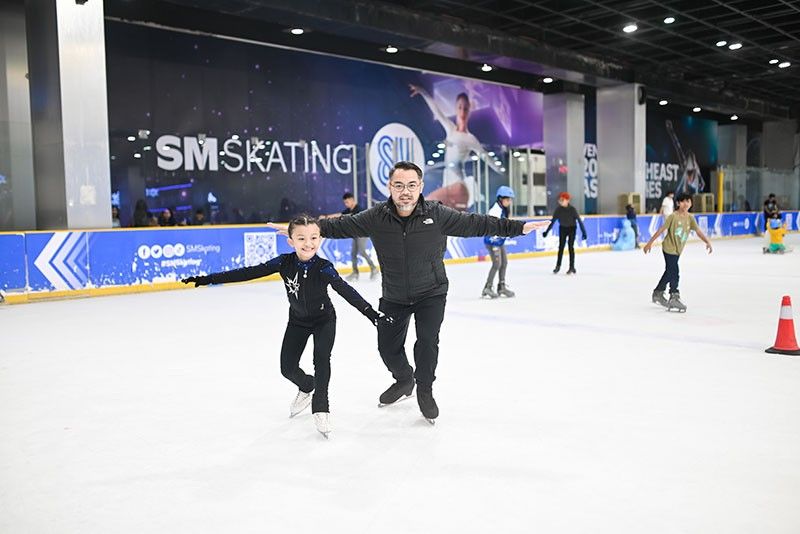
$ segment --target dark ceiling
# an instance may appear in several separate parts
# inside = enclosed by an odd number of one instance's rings
[[[667,78],[700,84],[715,92],[727,89],[742,95],[780,103],[800,105],[800,0],[746,0],[720,1],[674,0],[670,1],[642,0],[552,0],[534,1],[508,0],[462,1],[440,0],[436,1],[401,1],[389,2],[412,10],[443,14],[497,31],[628,66],[638,72],[656,73]],[[629,35],[621,30],[629,22],[635,22],[639,29]],[[772,59],[792,62],[786,69],[768,63]],[[728,45],[741,42],[741,49],[729,50]],[[670,16],[676,21],[665,25],[664,19]],[[715,44],[723,40],[729,44],[720,48]]]
[[[607,1],[559,0],[525,1],[518,0],[436,1],[290,0],[106,0],[106,12],[109,17],[139,21],[313,50],[496,81],[547,91],[570,90],[574,91],[621,82],[643,82],[652,98],[667,98],[674,105],[690,107],[696,105],[721,116],[733,113],[750,120],[800,118],[800,0],[666,1],[644,0],[611,0]],[[281,30],[297,24],[311,31],[298,39]],[[481,73],[476,67],[485,61],[499,68],[490,73]],[[381,49],[390,43],[401,48],[400,53],[389,56]],[[743,45],[737,51],[715,45],[720,40]],[[621,30],[629,22],[638,24],[638,31],[627,34]],[[773,59],[792,63],[787,69],[768,63]],[[553,76],[558,82],[545,86],[541,81],[543,76]],[[671,25],[663,22],[669,15],[676,19]]]

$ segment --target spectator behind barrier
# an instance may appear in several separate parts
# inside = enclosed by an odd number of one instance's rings
[[[136,201],[133,217],[133,227],[144,227],[151,226],[150,221],[150,216],[148,207],[146,202],[144,199],[140,199]]]
[[[112,221],[112,228],[118,228],[122,227],[119,215],[119,208],[116,206],[112,205],[111,209]]]
[[[158,218],[158,226],[176,226],[176,222],[172,211],[168,208],[164,208]]]

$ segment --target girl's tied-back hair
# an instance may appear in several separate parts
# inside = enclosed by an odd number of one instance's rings
[[[308,226],[315,225],[319,226],[318,219],[307,214],[300,214],[292,219],[289,223],[287,231],[289,237],[291,237],[294,229],[299,226]]]

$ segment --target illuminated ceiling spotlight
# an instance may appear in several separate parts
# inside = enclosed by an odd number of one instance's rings
[[[437,144],[437,148],[442,149],[444,149],[446,146],[446,144],[442,142]]]
[[[432,166],[436,163],[432,160],[428,160],[427,163],[428,166]]]
[[[663,99],[659,101],[659,105],[662,106],[664,106],[668,104],[668,101],[664,99]]]
[[[696,113],[701,111],[703,109],[700,107],[695,107],[691,110]]]
[[[148,139],[151,132],[150,130],[144,129],[139,129],[138,132],[138,138],[142,140],[146,140]]]
[[[785,61],[778,64],[778,67],[782,69],[787,68],[792,65],[791,64],[789,61]]]
[[[731,50],[737,50],[742,48],[742,43],[733,43],[728,46],[728,48]]]
[[[770,65],[778,64],[779,62],[779,60],[777,59],[771,59],[769,62]]]
[[[721,40],[715,43],[717,47],[722,47],[728,44],[726,40]]]
[[[292,35],[296,35],[297,36],[301,35],[305,33],[305,30],[302,28],[291,28],[289,31]]]
[[[490,65],[485,63],[479,68],[484,72],[489,72],[493,70],[493,67]]]
[[[623,27],[623,32],[628,33],[632,33],[638,30],[638,26],[634,23],[628,23],[627,25]]]
[[[207,137],[208,136],[204,133],[200,133],[197,135],[198,141],[199,145],[203,145]]]
[[[663,20],[664,24],[671,24],[675,22],[675,17],[669,16]]]
[[[385,52],[390,54],[394,54],[398,52],[399,50],[398,48],[392,45],[388,45],[385,49]]]
[[[734,114],[732,116],[731,114],[730,120],[735,121],[739,119],[738,115]]]
[[[542,79],[543,83],[548,84],[552,83],[555,80],[551,77],[546,77]]]
[[[128,136],[127,139],[129,142],[132,142],[136,140],[136,137],[134,136]]]
[[[139,153],[134,153],[133,156],[134,158],[139,159],[143,156]]]

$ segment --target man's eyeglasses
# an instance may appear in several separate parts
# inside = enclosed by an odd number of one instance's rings
[[[400,182],[394,182],[390,184],[392,190],[399,193],[407,190],[412,193],[418,190],[420,186],[420,184],[416,182],[412,182],[407,184],[404,184]]]

